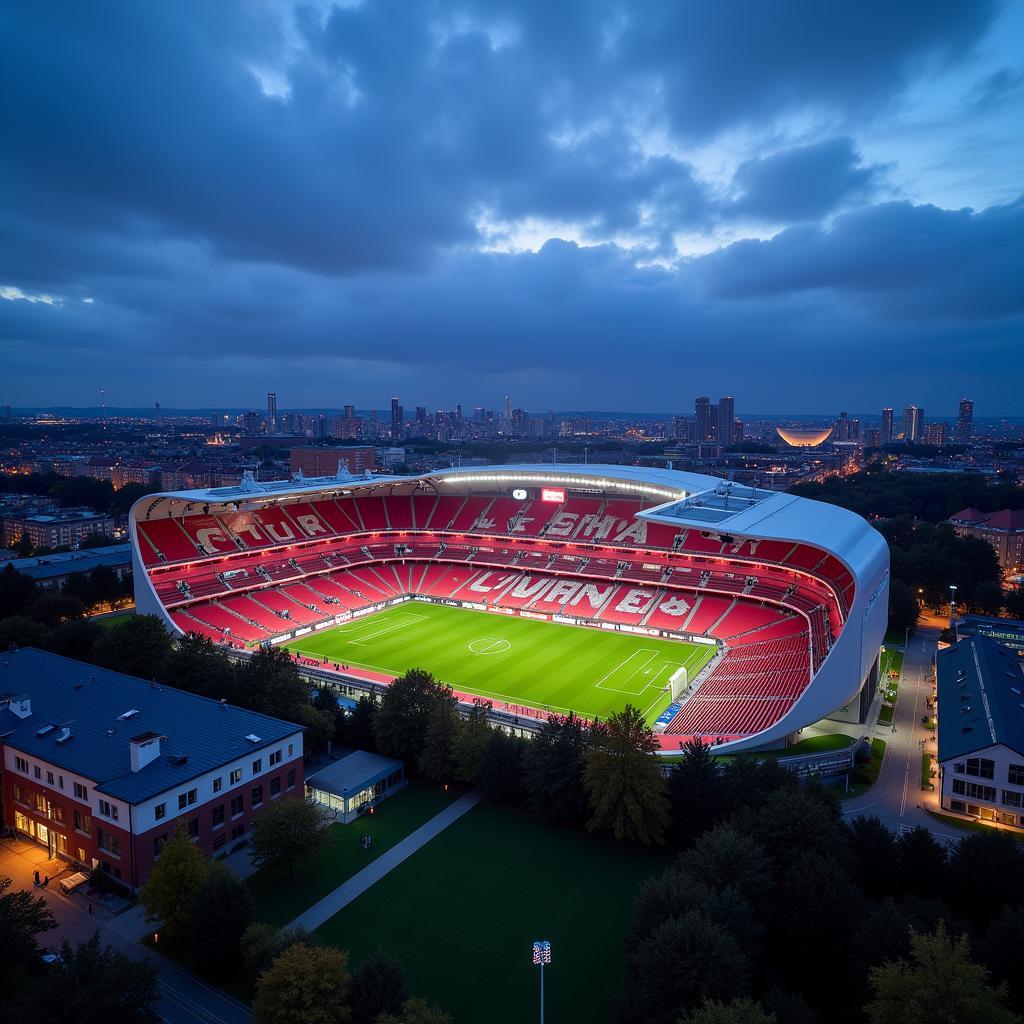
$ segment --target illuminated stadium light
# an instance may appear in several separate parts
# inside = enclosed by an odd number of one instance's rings
[[[621,490],[641,494],[654,495],[668,499],[679,499],[687,497],[688,492],[681,490],[674,490],[647,484],[638,484],[609,479],[604,477],[582,477],[553,473],[479,473],[446,475],[440,478],[443,483],[452,484],[480,482],[554,484]]]

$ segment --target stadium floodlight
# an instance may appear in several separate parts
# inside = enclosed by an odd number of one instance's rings
[[[956,597],[957,585],[949,584],[950,596],[950,623],[949,628],[953,633],[954,643],[958,638],[957,636],[955,614],[956,604]]]
[[[533,964],[540,967],[540,1023],[544,1024],[544,966],[551,964],[551,945],[550,941],[534,941],[533,946],[532,960]]]

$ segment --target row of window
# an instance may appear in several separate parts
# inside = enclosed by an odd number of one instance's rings
[[[194,788],[178,794],[177,798],[178,812],[182,811],[198,802],[198,790]],[[273,767],[281,763],[283,759],[283,749],[278,749],[270,754],[268,758],[268,767]],[[229,774],[229,785],[234,786],[241,782],[243,775],[243,768],[235,768]],[[159,821],[166,817],[167,807],[165,801],[154,806],[154,820]],[[254,777],[263,771],[263,758],[255,758],[251,764],[251,773]],[[223,777],[219,776],[213,779],[212,789],[215,794],[221,792],[223,788]],[[294,744],[288,744],[288,756],[292,758],[294,751]],[[281,785],[278,780],[278,793]],[[293,770],[289,777],[295,776]]]
[[[31,776],[38,780],[43,781],[44,771],[40,765],[31,766],[26,758],[16,754],[15,759],[15,768],[27,776]],[[53,786],[62,791],[64,790],[64,778],[62,774],[56,774],[48,768],[45,772],[45,783],[49,786]],[[88,803],[89,796],[87,786],[78,782],[73,782],[73,793],[75,798]],[[114,820],[117,817],[115,807]],[[107,814],[111,805],[107,804],[108,810]],[[107,802],[100,801],[101,805]]]
[[[990,758],[968,758],[962,762],[955,762],[954,767],[955,773],[973,776],[991,780],[995,780],[995,762]],[[1024,786],[1024,764],[1009,764],[1007,768],[1007,784]]]
[[[993,803],[996,799],[996,789],[993,787],[971,782],[967,782],[956,778],[953,782],[953,793],[978,800]]]

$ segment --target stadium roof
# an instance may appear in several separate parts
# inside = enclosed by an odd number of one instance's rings
[[[938,757],[942,761],[964,756],[978,750],[1002,744],[1024,755],[1024,677],[1018,657],[1013,651],[992,639],[978,635],[963,640],[937,654],[937,681],[940,712],[938,716]]]
[[[299,725],[36,649],[28,648],[6,653],[0,659],[0,705],[20,695],[30,698],[31,714],[21,719],[6,709],[0,723],[0,738],[3,744],[94,781],[98,792],[135,804],[302,731]],[[130,740],[148,732],[165,738],[160,756],[137,772],[131,772]],[[58,743],[65,727],[71,735]]]

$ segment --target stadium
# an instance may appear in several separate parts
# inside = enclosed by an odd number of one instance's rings
[[[879,652],[887,621],[889,557],[883,538],[863,520],[848,511],[792,495],[733,484],[714,477],[662,469],[597,465],[507,465],[441,470],[414,476],[338,475],[260,483],[247,474],[239,486],[146,495],[133,506],[130,517],[137,609],[160,616],[173,633],[197,632],[239,652],[268,644],[286,644],[300,664],[328,673],[351,694],[381,686],[411,667],[425,668],[453,688],[461,702],[488,701],[496,720],[532,728],[551,713],[603,718],[631,703],[643,712],[667,752],[696,736],[726,752],[783,745],[802,729],[827,717],[862,721],[876,684]]]

